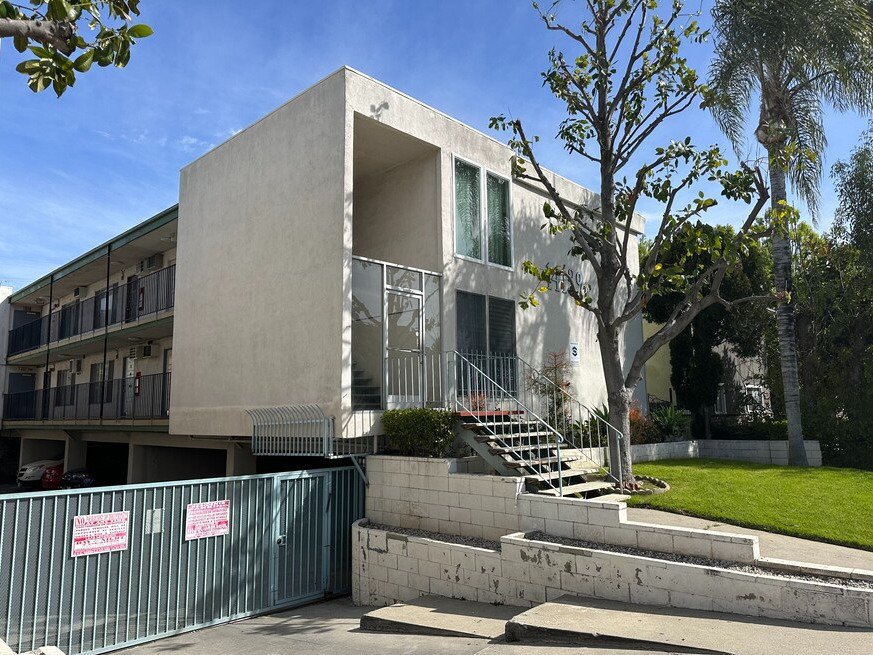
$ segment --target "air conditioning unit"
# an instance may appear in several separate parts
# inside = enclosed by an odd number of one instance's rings
[[[137,273],[142,273],[156,270],[162,267],[163,261],[163,254],[156,254],[139,261],[137,268]]]
[[[83,295],[87,288],[83,287],[75,287],[73,290],[73,296],[76,297],[80,297],[80,295]]]
[[[150,344],[138,346],[130,349],[135,359],[143,359],[152,357],[158,354],[158,350],[159,346]]]
[[[69,370],[78,374],[82,373],[83,363],[83,359],[71,359],[69,363]]]

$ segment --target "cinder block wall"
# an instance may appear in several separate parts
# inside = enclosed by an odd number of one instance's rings
[[[732,460],[783,466],[788,466],[788,441],[713,440],[701,440],[697,442],[698,457],[703,458]],[[821,466],[823,461],[819,441],[805,441],[806,453],[810,466]]]
[[[766,576],[529,540],[519,533],[502,537],[499,550],[489,550],[371,529],[364,518],[353,527],[353,601],[360,605],[381,605],[407,601],[426,594],[527,607],[568,593],[633,603],[733,613],[742,615],[827,624],[866,627],[873,625],[873,590],[851,589],[826,584]]]
[[[482,538],[497,541],[504,535],[520,531],[543,531],[552,535],[595,542],[644,548],[657,551],[751,563],[760,556],[757,537],[685,528],[678,528],[628,521],[625,503],[554,497],[525,493],[522,478],[470,474],[462,472],[476,465],[476,457],[460,460],[378,456],[368,456],[367,463],[369,486],[367,490],[366,515],[373,523],[394,527],[418,529],[450,535]]]
[[[523,479],[473,474],[478,470],[484,470],[484,462],[478,457],[459,459],[434,459],[386,456],[368,456],[367,461],[367,474],[369,483],[366,500],[366,515],[374,523],[461,536],[476,537],[497,541],[501,536],[520,530],[517,497],[523,490]]]

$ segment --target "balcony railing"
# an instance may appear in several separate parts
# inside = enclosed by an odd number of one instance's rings
[[[132,322],[146,316],[174,307],[175,283],[175,264],[155,272],[100,292],[91,297],[54,310],[50,314],[18,327],[9,332],[7,354],[11,356],[39,348],[47,344],[114,325]]]
[[[4,395],[3,421],[42,421],[57,422],[75,420],[129,420],[166,418],[169,413],[171,374],[165,373],[101,382],[83,383]]]

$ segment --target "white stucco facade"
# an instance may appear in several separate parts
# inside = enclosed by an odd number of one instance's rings
[[[518,356],[539,368],[548,352],[566,351],[571,341],[580,345],[579,365],[571,369],[573,394],[592,406],[606,401],[594,320],[561,292],[546,293],[540,307],[523,311],[516,302],[533,288],[533,280],[520,269],[524,261],[577,264],[567,260],[568,242],[540,230],[545,193],[532,185],[510,182],[511,264],[504,267],[456,255],[454,161],[458,158],[491,175],[511,181],[510,151],[504,144],[354,70],[342,68],[182,170],[180,190],[178,277],[174,342],[175,358],[170,433],[232,436],[250,432],[249,408],[314,403],[336,418],[340,434],[351,436],[373,431],[378,413],[352,411],[352,257],[364,257],[432,272],[441,276],[440,349],[455,350],[458,291],[515,302],[515,337]],[[595,193],[555,175],[554,184],[569,203],[594,207]],[[639,324],[632,324],[628,342],[639,342]],[[583,266],[578,275],[591,275]]]

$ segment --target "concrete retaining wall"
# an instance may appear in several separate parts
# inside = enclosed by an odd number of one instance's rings
[[[628,521],[625,503],[589,501],[524,493],[523,479],[519,478],[454,473],[470,466],[475,458],[460,460],[380,456],[368,456],[367,463],[369,484],[366,503],[366,515],[373,523],[405,528],[421,529],[450,535],[480,537],[495,541],[509,533],[540,530],[554,535],[625,546],[636,546],[661,552],[710,557],[746,563],[754,562],[760,556],[757,537]]]
[[[698,458],[698,441],[687,441],[669,442],[653,444],[639,444],[631,446],[632,461],[636,463],[647,462],[668,459],[675,459]]]
[[[367,528],[368,519],[362,519],[353,526],[353,599],[356,604],[383,605],[406,601],[427,594],[527,607],[568,593],[641,604],[706,610],[779,619],[861,627],[873,626],[873,591],[771,577],[528,540],[522,532],[502,537],[500,550],[487,550]]]
[[[632,459],[636,463],[673,459],[687,459],[702,458],[719,459],[788,466],[788,449],[786,441],[747,440],[692,440],[651,444],[637,444],[631,446]],[[818,441],[805,441],[808,460],[811,466],[822,466],[821,448]],[[602,465],[607,461],[606,449],[593,449],[584,451],[595,462]]]
[[[732,460],[784,466],[788,466],[788,441],[713,440],[701,440],[697,442],[698,457],[703,458]],[[806,453],[810,466],[821,466],[823,461],[819,441],[805,441]]]
[[[484,468],[484,462],[478,457],[459,459],[436,459],[384,456],[368,456],[367,461],[368,486],[366,500],[366,516],[376,523],[461,536],[479,537],[497,541],[501,536],[520,530],[517,497],[524,489],[523,478],[478,475],[473,473]]]

